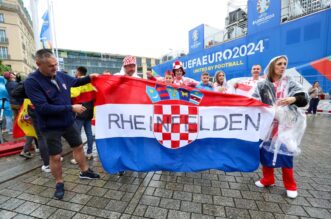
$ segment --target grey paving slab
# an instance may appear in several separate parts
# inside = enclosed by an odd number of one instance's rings
[[[17,213],[10,211],[4,210],[0,210],[0,219],[5,219],[12,218],[17,215]]]
[[[152,218],[158,218],[162,219],[163,218],[167,218],[168,210],[166,209],[152,206],[148,206],[148,207],[145,213],[145,217]]]
[[[8,200],[0,205],[0,209],[10,210],[14,210],[15,209],[21,205],[26,201],[14,198],[12,198]]]
[[[201,214],[202,212],[202,204],[200,203],[190,202],[186,201],[182,201],[181,204],[180,210],[186,212],[196,213]]]
[[[218,216],[225,217],[225,208],[222,206],[213,205],[207,204],[203,204],[203,214],[214,216]]]
[[[170,209],[179,210],[180,206],[180,200],[177,200],[165,198],[161,198],[160,207]]]
[[[39,218],[47,218],[53,214],[57,209],[58,208],[42,205],[41,206],[31,213],[31,216]]]
[[[73,217],[76,213],[76,212],[60,209],[57,210],[57,211],[52,214],[49,218],[50,219],[60,219],[58,218],[65,219],[69,219]]]
[[[167,218],[171,219],[176,218],[185,219],[189,219],[190,217],[190,213],[184,212],[182,211],[170,210],[168,214],[168,217]]]
[[[31,213],[40,206],[40,204],[32,202],[26,202],[16,208],[14,211],[18,213],[25,214],[29,215]]]
[[[317,218],[331,218],[331,214],[330,211],[326,210],[326,209],[310,207],[304,207],[304,208],[307,212],[309,216]]]

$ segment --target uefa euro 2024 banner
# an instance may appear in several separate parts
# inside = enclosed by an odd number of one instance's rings
[[[97,88],[96,111],[96,144],[101,162],[105,170],[111,173],[127,170],[136,171],[163,171],[191,172],[212,169],[217,169],[225,171],[253,171],[259,167],[259,147],[260,141],[267,133],[275,116],[272,108],[256,100],[242,96],[232,95],[173,86],[167,86],[159,82],[152,81],[124,76],[112,76],[104,75],[95,79],[92,84]]]

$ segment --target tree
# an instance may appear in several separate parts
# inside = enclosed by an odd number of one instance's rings
[[[4,72],[11,71],[11,68],[8,66],[2,64],[2,60],[0,60],[0,75],[2,76]]]

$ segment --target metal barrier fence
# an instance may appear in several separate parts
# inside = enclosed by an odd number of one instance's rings
[[[308,15],[331,7],[331,0],[282,0],[282,9],[281,13],[282,17],[282,22],[284,22],[288,21]]]

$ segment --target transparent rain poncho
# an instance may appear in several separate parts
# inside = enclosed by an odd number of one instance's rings
[[[306,126],[306,116],[304,112],[294,104],[286,106],[279,106],[277,103],[279,99],[295,96],[294,95],[303,92],[308,99],[308,94],[303,90],[302,86],[291,77],[286,75],[286,71],[280,80],[280,88],[282,91],[282,95],[278,100],[276,97],[275,85],[267,78],[263,81],[259,82],[256,87],[252,97],[258,99],[263,102],[274,107],[275,111],[275,119],[268,133],[263,140],[261,145],[265,150],[274,154],[273,159],[273,165],[275,165],[277,159],[277,155],[280,154],[290,156],[294,156],[300,153],[299,145],[304,134]],[[265,72],[266,75],[269,72]],[[274,60],[273,58],[270,63]]]

